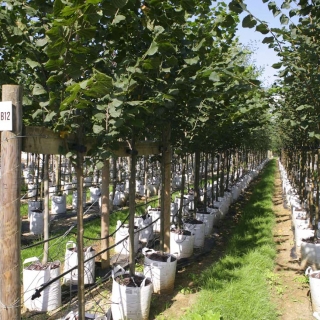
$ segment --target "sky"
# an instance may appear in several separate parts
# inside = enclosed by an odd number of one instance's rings
[[[276,73],[277,75],[278,70],[271,67],[274,63],[280,62],[280,58],[278,57],[276,52],[272,49],[268,48],[268,44],[263,44],[262,41],[265,37],[269,36],[270,38],[271,34],[264,35],[259,32],[255,31],[255,27],[250,29],[248,28],[242,28],[241,23],[242,19],[249,13],[245,12],[240,15],[240,24],[237,33],[239,37],[240,42],[244,45],[248,45],[255,50],[252,56],[256,66],[264,68],[263,74],[260,78],[264,86],[270,86],[277,78]],[[248,10],[255,16],[261,20],[268,22],[269,27],[278,28],[282,27],[279,20],[281,14],[276,17],[274,17],[271,11],[269,11],[267,3],[263,3],[262,0],[243,0],[247,5]],[[273,0],[277,5],[280,8],[283,1],[281,0]],[[283,13],[287,13],[284,10]]]

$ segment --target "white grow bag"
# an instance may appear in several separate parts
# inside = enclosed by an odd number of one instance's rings
[[[128,274],[121,266],[117,266],[112,272],[112,276],[113,280],[111,302],[112,300],[111,308],[113,320],[122,320],[126,319],[135,320],[149,320],[149,314],[151,301],[151,297],[153,292],[153,285],[150,279],[146,277],[142,274],[137,273],[135,274],[144,278],[142,282],[140,287],[129,287],[119,284],[115,279],[119,276],[123,276]],[[146,284],[148,279],[149,284]]]
[[[24,305],[27,309],[35,311],[50,311],[55,309],[61,306],[61,289],[60,280],[56,281],[46,288],[41,292],[41,296],[32,300],[31,298],[35,291],[35,290],[40,288],[44,284],[60,275],[60,267],[52,268],[52,263],[45,269],[37,270],[33,269],[33,270],[28,269],[28,266],[24,266],[27,264],[31,265],[32,262],[39,262],[39,258],[34,257],[24,260],[23,265],[23,281],[24,301]],[[54,264],[59,264],[60,265],[60,261],[55,261]]]
[[[84,263],[84,284],[93,284],[95,281],[95,259],[91,257],[95,256],[95,250],[90,247],[88,247],[84,253],[84,260],[91,259]],[[76,249],[76,244],[72,241],[68,241],[66,245],[65,261],[64,268],[64,272],[69,270],[78,265],[78,255]],[[78,270],[77,268],[64,276],[64,283],[69,284],[78,284]]]

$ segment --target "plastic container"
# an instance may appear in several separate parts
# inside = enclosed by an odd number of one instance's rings
[[[145,255],[144,264],[144,276],[151,278],[153,285],[155,293],[171,293],[174,288],[175,277],[176,273],[177,259],[174,255],[170,254],[162,254],[152,249],[145,248],[141,251]],[[167,261],[160,261],[153,259],[158,255]]]
[[[35,235],[40,235],[44,233],[44,212],[41,210],[32,210],[30,216],[30,221],[29,228],[30,232],[34,234]]]
[[[119,219],[117,222],[117,230],[115,236],[115,243],[120,243],[116,245],[114,249],[116,253],[120,254],[129,255],[129,225],[121,225],[122,222]],[[134,238],[134,252],[137,253],[139,248],[139,233],[135,231]],[[138,229],[138,226],[134,228]]]
[[[144,242],[142,243],[147,243],[150,241],[154,239],[153,227],[152,222],[152,217],[148,214],[140,217],[135,217],[135,224],[139,229],[143,229],[139,231],[139,241]]]
[[[33,300],[31,298],[35,291],[35,290],[40,288],[44,284],[60,275],[60,262],[58,261],[53,262],[49,263],[47,268],[43,269],[35,268],[30,269],[30,265],[33,263],[40,264],[39,259],[35,257],[27,259],[23,261],[23,276],[24,306],[31,311],[45,311],[45,312],[53,310],[61,306],[61,287],[59,279],[46,288],[41,292],[41,296]],[[59,267],[55,266],[59,265]]]
[[[202,221],[198,220],[201,223],[195,223],[197,224],[191,223],[184,223],[184,229],[185,229],[191,232],[194,236],[194,248],[200,248],[204,246],[205,236],[205,225]]]
[[[311,297],[312,304],[312,308],[314,312],[320,312],[320,270],[312,271],[312,268],[310,267],[309,266],[306,270],[305,274],[308,276],[309,276],[309,282]]]
[[[51,201],[51,214],[55,215],[56,214],[62,214],[66,213],[66,196],[64,195],[60,195],[62,196],[52,196]]]
[[[112,275],[113,280],[112,287],[112,291],[111,300],[113,303],[111,304],[112,320],[122,320],[126,319],[135,320],[148,320],[150,310],[151,298],[153,291],[153,285],[151,279],[147,278],[142,274],[136,273],[137,276],[143,279],[139,287],[129,287],[121,284],[116,281],[117,277],[125,277],[129,275],[122,267],[118,266],[113,270]]]
[[[192,256],[194,249],[194,235],[187,235],[179,234],[171,230],[170,235],[170,253],[177,257],[179,259],[184,258],[188,258]]]
[[[95,283],[95,258],[91,259],[95,254],[95,250],[91,247],[88,247],[84,253],[84,260],[90,260],[84,263],[84,284],[91,284]],[[68,241],[66,244],[66,249],[64,265],[64,272],[69,270],[78,265],[78,255],[76,249],[76,244],[72,241]],[[69,284],[78,284],[78,269],[76,268],[64,276],[64,283]]]
[[[73,209],[77,209],[77,200],[78,202],[77,195],[78,193],[76,189],[75,191],[73,191],[72,203],[72,207]],[[86,191],[84,191],[83,194],[83,199],[82,204],[83,202],[83,207],[87,206],[86,205]]]

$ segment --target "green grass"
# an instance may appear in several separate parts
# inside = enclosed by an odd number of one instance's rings
[[[275,223],[275,217],[272,208],[272,198],[274,190],[274,174],[277,163],[273,159],[266,167],[259,182],[254,186],[253,193],[249,201],[243,209],[242,215],[238,224],[234,229],[228,244],[225,256],[202,273],[198,283],[201,288],[197,302],[183,319],[198,319],[198,315],[204,315],[209,310],[222,316],[223,320],[246,320],[250,319],[263,320],[272,320],[278,318],[275,306],[270,302],[270,291],[268,286],[269,276],[273,269],[276,252],[272,234],[272,230]]]
[[[64,261],[66,244],[68,241],[72,241],[76,242],[77,236],[76,238],[77,229],[75,226],[68,235],[54,239],[49,242],[49,260],[52,261],[57,260]],[[99,216],[95,219],[84,222],[84,237],[88,238],[99,239],[101,236],[101,220]],[[128,217],[129,209],[124,207],[123,209],[112,213],[109,218],[110,229],[108,233],[113,234],[116,229],[116,225],[118,220],[124,221]],[[21,251],[21,260],[23,261],[28,258],[33,257],[38,257],[41,262],[43,255],[43,244],[40,244],[34,247],[25,249]],[[137,216],[143,215],[145,211],[145,206],[142,201],[137,202],[136,211]],[[63,235],[66,229],[55,229],[51,231],[50,238],[59,235]],[[92,240],[84,239],[85,246],[90,246],[99,243],[99,240]],[[153,197],[148,204],[153,207],[157,205],[158,202],[157,197]],[[21,204],[21,213],[23,209],[24,214],[27,215],[28,209],[28,204]],[[72,195],[67,195],[67,205],[72,205]],[[33,243],[35,244],[42,241],[42,237],[41,237]],[[87,198],[89,197],[89,193],[87,193]]]

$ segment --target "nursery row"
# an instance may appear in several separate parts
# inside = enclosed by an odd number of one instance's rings
[[[152,292],[165,293],[173,290],[177,263],[181,259],[188,259],[194,254],[194,250],[200,250],[204,247],[206,239],[212,232],[213,226],[218,224],[220,219],[224,218],[230,205],[237,200],[241,193],[258,174],[266,162],[265,159],[262,163],[242,176],[224,195],[216,200],[210,198],[210,192],[207,200],[213,204],[204,207],[198,206],[195,211],[192,190],[184,195],[182,206],[178,196],[172,203],[171,208],[170,253],[164,253],[157,250],[156,246],[152,246],[154,237],[161,232],[160,227],[160,208],[149,206],[145,215],[135,218],[135,255],[142,250],[145,257],[143,274],[137,274],[133,277],[120,266],[114,267],[113,272],[112,308],[113,319],[148,319],[151,297]],[[75,242],[68,242],[63,263],[63,274],[58,276],[61,264],[57,262],[52,263],[49,268],[39,270],[39,261],[24,260],[23,278],[27,277],[28,281],[24,281],[24,301],[26,307],[31,310],[46,311],[53,311],[61,305],[61,291],[60,280],[65,284],[76,285],[78,274],[77,270],[78,262],[77,255],[78,251]],[[115,255],[129,255],[129,226],[123,221],[118,221],[115,236],[115,244],[113,248]],[[95,268],[94,259],[97,255],[93,247],[87,247],[84,254],[86,261],[84,265],[85,284],[95,284]],[[44,286],[41,298],[31,299],[39,285],[39,276]],[[183,222],[180,229],[178,226],[178,211],[181,207]],[[32,272],[37,280],[31,281]],[[130,290],[126,288],[130,285]],[[45,283],[49,281],[49,285]]]

